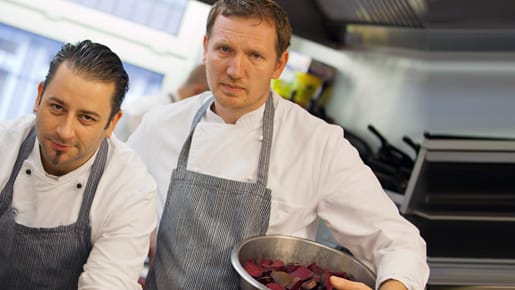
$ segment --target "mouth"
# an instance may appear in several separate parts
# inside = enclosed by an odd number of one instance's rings
[[[239,86],[232,84],[226,83],[222,83],[222,88],[223,86],[224,90],[230,94],[235,94],[240,93],[246,90],[245,89],[245,88],[241,86]]]
[[[63,143],[58,143],[54,141],[50,141],[51,146],[54,150],[63,152],[68,150],[73,147],[71,145],[61,144]]]

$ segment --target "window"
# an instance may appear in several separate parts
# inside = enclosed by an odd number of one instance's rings
[[[11,119],[32,112],[33,105],[36,97],[38,83],[43,80],[47,73],[49,64],[53,57],[64,43],[57,41],[19,29],[0,23],[0,120]],[[142,96],[152,94],[160,90],[164,75],[124,62],[124,65],[129,75],[130,83],[129,82],[130,89],[126,96],[126,101]]]
[[[133,22],[161,31],[174,35],[178,33],[184,12],[189,1],[187,0],[106,0],[67,0],[108,14],[114,15]]]

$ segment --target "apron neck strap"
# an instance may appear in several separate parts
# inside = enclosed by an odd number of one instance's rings
[[[90,173],[83,195],[83,199],[79,213],[77,223],[84,225],[89,224],[89,214],[92,203],[98,186],[99,181],[103,174],[107,158],[108,148],[108,144],[107,139],[104,138],[100,146],[99,150],[95,159],[91,167]]]
[[[273,103],[272,93],[270,93],[266,103],[263,118],[263,138],[260,152],[258,170],[257,183],[266,186],[267,182],[269,164],[272,140],[273,132],[273,122],[275,110]],[[213,102],[213,97],[210,97],[200,108],[197,112],[192,122],[192,127],[189,135],[184,144],[178,159],[178,168],[186,168],[189,155],[189,150],[191,145],[193,133],[197,125],[205,114]]]

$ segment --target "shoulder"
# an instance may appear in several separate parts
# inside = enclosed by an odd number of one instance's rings
[[[144,120],[146,118],[150,120],[163,120],[177,118],[185,118],[189,117],[192,119],[197,110],[201,107],[203,103],[209,99],[213,95],[208,91],[195,96],[162,106],[153,107],[149,112],[150,113],[145,115]]]
[[[0,134],[4,134],[6,136],[10,135],[15,136],[25,136],[28,132],[34,123],[35,119],[35,115],[27,115],[14,119],[0,121]]]
[[[17,152],[21,144],[34,124],[35,115],[28,115],[16,119],[4,121],[0,121],[0,151],[3,155],[7,153],[5,152],[14,150]]]
[[[109,184],[116,187],[133,188],[131,190],[143,192],[151,192],[155,191],[156,186],[154,178],[150,174],[147,167],[136,152],[126,144],[113,135],[112,137],[108,139],[109,145],[109,151],[106,163],[105,174],[106,179],[110,179]]]
[[[307,110],[295,103],[285,99],[275,94],[274,95],[275,115],[274,120],[282,134],[289,132],[292,134],[297,134],[304,135],[308,138],[313,139],[314,135],[324,138],[338,138],[343,137],[343,128],[337,125],[331,124],[311,114]],[[319,139],[318,142],[322,140]]]
[[[0,160],[2,160],[2,166],[0,166],[0,189],[3,185],[7,180],[7,178],[11,173],[12,167],[16,160],[21,144],[34,124],[34,115],[28,115],[16,119],[4,121],[0,121]]]

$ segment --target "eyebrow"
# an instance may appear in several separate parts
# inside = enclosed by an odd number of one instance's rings
[[[96,112],[87,110],[79,110],[80,113],[88,115],[92,115],[98,118],[98,119],[102,119],[102,116]],[[64,107],[67,107],[65,103],[63,101],[56,97],[50,97],[49,96],[48,101],[53,101],[57,103],[58,103]]]

